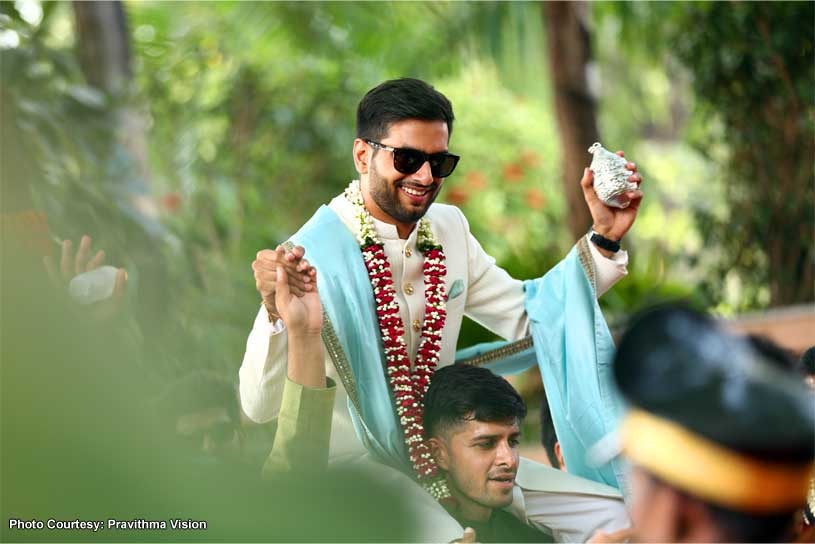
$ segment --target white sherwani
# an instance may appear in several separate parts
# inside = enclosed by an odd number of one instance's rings
[[[495,264],[495,260],[487,254],[470,232],[466,218],[457,207],[434,203],[426,214],[436,238],[444,248],[447,270],[446,286],[448,295],[446,324],[443,330],[439,366],[453,364],[462,319],[465,315],[507,340],[521,339],[528,334],[528,320],[524,306],[523,284]],[[241,401],[244,412],[253,420],[260,423],[269,421],[277,416],[287,373],[287,336],[282,320],[270,324],[265,307],[260,306],[239,372]],[[417,228],[404,240],[400,239],[395,226],[373,219],[390,265],[402,320],[405,325],[406,342],[410,358],[414,359],[419,345],[425,306],[422,264],[423,258],[417,247]],[[330,449],[332,458],[344,457],[348,454],[365,454],[365,448],[356,435],[347,409],[347,395],[330,359],[326,357],[326,372],[337,384]],[[590,242],[589,246],[595,264],[598,296],[606,291],[627,272],[627,253],[621,250],[611,259],[604,257]],[[341,195],[331,201],[329,206],[353,233],[357,226],[352,205]],[[627,524],[621,523],[602,525],[605,530],[616,530]]]

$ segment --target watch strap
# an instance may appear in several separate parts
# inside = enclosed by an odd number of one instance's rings
[[[593,230],[591,232],[590,241],[600,248],[604,249],[613,253],[617,253],[621,248],[620,241],[612,240],[601,235]]]

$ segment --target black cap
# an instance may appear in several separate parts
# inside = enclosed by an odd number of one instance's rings
[[[661,444],[668,454],[681,459],[687,450],[698,449],[701,458],[717,467],[722,464],[739,465],[752,475],[737,475],[734,467],[721,471],[722,477],[744,478],[741,485],[760,474],[766,479],[773,479],[773,472],[785,472],[788,483],[794,470],[805,473],[815,457],[815,398],[796,373],[766,360],[767,355],[757,352],[747,340],[729,333],[710,317],[683,307],[665,306],[647,311],[637,317],[621,340],[614,362],[614,376],[619,389],[632,407],[632,412],[646,423],[629,427],[628,437],[623,433],[624,450],[631,450],[625,442],[646,442],[647,436],[635,436],[637,432],[666,437],[677,437],[677,444]],[[666,469],[662,476],[691,492],[697,491],[693,474],[677,474],[683,470],[677,465]],[[653,449],[645,455],[645,468],[660,470],[659,450]],[[738,498],[722,497],[729,507],[750,506],[754,498],[740,503]],[[760,509],[772,510],[771,498],[759,498]],[[700,489],[710,487],[710,482],[700,482]],[[716,490],[712,488],[702,492],[717,495]],[[719,496],[706,496],[716,502]]]

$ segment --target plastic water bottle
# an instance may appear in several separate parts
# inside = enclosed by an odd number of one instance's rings
[[[116,267],[106,265],[78,275],[71,280],[68,287],[70,296],[80,304],[85,305],[91,304],[108,298],[112,296],[118,270]]]

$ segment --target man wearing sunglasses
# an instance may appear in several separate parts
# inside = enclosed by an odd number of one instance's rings
[[[323,330],[328,375],[337,383],[331,446],[332,457],[369,452],[384,464],[416,477],[417,460],[423,458],[414,439],[417,427],[403,407],[420,405],[425,369],[452,364],[456,358],[456,345],[464,314],[511,342],[532,336],[535,353],[521,365],[488,367],[500,373],[517,372],[537,362],[541,365],[558,433],[571,472],[619,488],[617,467],[594,470],[584,462],[584,449],[616,425],[616,407],[607,389],[604,369],[614,348],[596,299],[626,273],[627,256],[618,243],[633,224],[642,194],[637,190],[626,195],[631,204],[625,209],[610,209],[596,197],[588,168],[581,183],[594,221],[593,231],[580,239],[566,258],[544,277],[524,282],[512,278],[487,255],[470,232],[467,220],[457,207],[434,203],[446,177],[452,174],[460,158],[448,150],[455,117],[449,99],[425,83],[411,78],[385,82],[368,92],[357,108],[357,135],[351,152],[359,179],[315,214],[285,246],[261,250],[252,265],[262,303],[250,336],[240,372],[242,409],[255,421],[266,422],[278,415],[286,373],[287,333],[274,305],[278,265],[286,266],[290,292],[298,296],[313,290],[315,278],[311,264],[320,269],[320,298],[325,311]],[[527,517],[548,527],[570,524],[562,533],[587,537],[596,529],[616,530],[625,522],[619,499],[597,496],[597,506],[582,506],[554,520],[545,512],[527,511]],[[518,479],[533,483],[519,490],[528,504],[550,512],[546,498],[564,491],[532,476]],[[564,475],[572,479],[566,494],[593,497],[591,488],[574,475]],[[402,372],[409,373],[411,387],[396,383]],[[629,163],[632,182],[642,181],[633,164]],[[409,396],[394,404],[394,394]],[[568,382],[586,385],[567,388]],[[459,535],[438,535],[438,540]],[[553,378],[551,369],[562,369]]]

